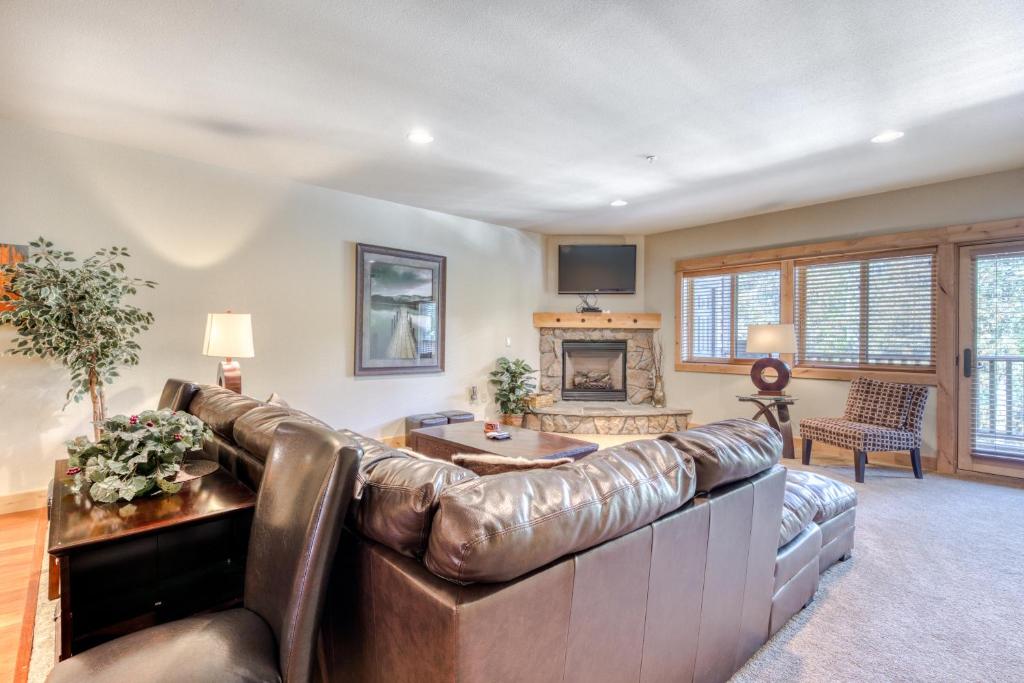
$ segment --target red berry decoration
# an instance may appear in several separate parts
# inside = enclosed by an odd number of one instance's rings
[[[151,421],[147,421],[145,424],[146,427],[151,428],[155,426],[153,422]]]
[[[82,471],[82,467],[71,467],[67,469],[66,474],[67,475],[69,476],[77,474]]]
[[[131,425],[135,425],[138,423],[139,419],[138,415],[131,415],[129,421]]]
[[[174,434],[173,436],[173,440],[177,442],[181,441],[183,438],[181,434]]]

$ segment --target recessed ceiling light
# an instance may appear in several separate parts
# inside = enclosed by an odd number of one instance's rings
[[[434,139],[430,132],[424,129],[413,129],[408,133],[407,138],[410,141],[416,144],[426,144],[431,143]]]
[[[892,142],[901,138],[905,135],[902,131],[890,130],[885,130],[870,139],[872,143],[881,144]]]
[[[625,206],[629,203],[622,199],[614,199],[610,204],[610,206],[615,207],[621,207]]]

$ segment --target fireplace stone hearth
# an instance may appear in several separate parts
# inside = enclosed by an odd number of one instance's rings
[[[651,405],[635,405],[624,402],[584,401],[559,401],[551,406],[537,408],[525,415],[523,426],[530,429],[549,432],[577,434],[640,435],[652,435],[687,430],[692,411],[667,407],[658,409]]]

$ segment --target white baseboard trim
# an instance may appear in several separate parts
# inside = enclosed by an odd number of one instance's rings
[[[42,508],[46,506],[47,498],[47,489],[43,489],[24,491],[0,496],[0,515]]]

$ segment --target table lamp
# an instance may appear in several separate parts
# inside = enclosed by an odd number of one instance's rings
[[[226,358],[218,366],[218,385],[241,394],[241,376],[240,365],[236,358],[254,358],[254,349],[251,318],[251,314],[240,314],[228,312],[208,314],[203,348],[203,355]]]
[[[793,324],[767,324],[765,325],[750,325],[748,329],[746,349],[747,353],[796,353],[795,333]],[[751,378],[760,395],[784,396],[784,390],[791,378],[790,367],[780,358],[768,356],[755,361],[751,370]],[[774,369],[777,375],[774,380],[766,379],[764,374],[767,369]]]

